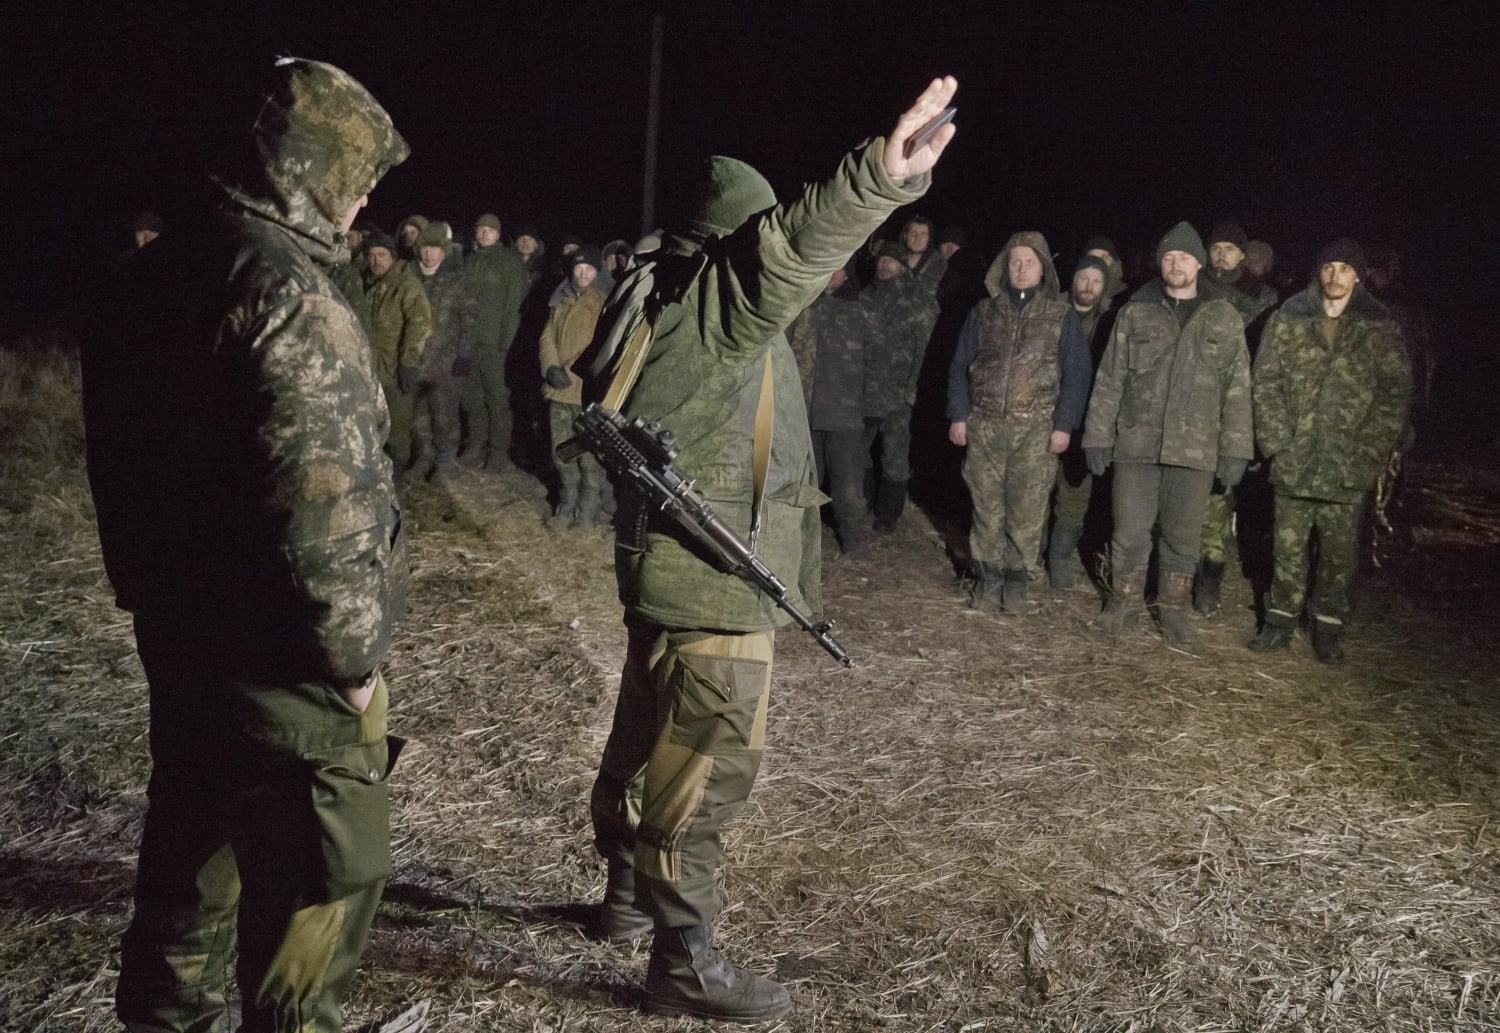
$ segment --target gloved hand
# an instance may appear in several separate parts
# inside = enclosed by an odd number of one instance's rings
[[[1232,488],[1237,485],[1242,478],[1248,466],[1248,459],[1222,456],[1218,460],[1216,471],[1216,477],[1226,489]]]
[[[397,386],[403,394],[415,394],[419,388],[421,380],[419,368],[412,366],[400,366],[397,371]]]
[[[572,381],[567,371],[561,365],[552,365],[545,371],[544,378],[549,386],[559,390],[565,389],[571,385]]]
[[[1107,446],[1099,447],[1085,448],[1086,463],[1091,474],[1097,477],[1102,477],[1112,461],[1112,446]]]
[[[472,374],[473,368],[473,364],[471,359],[463,357],[457,357],[452,361],[451,372],[454,377],[466,377]]]

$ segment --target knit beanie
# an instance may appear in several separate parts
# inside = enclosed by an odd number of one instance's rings
[[[1267,243],[1260,240],[1252,240],[1247,242],[1244,249],[1248,258],[1259,261],[1268,269],[1274,266],[1274,249]]]
[[[1357,276],[1363,281],[1366,277],[1367,266],[1365,254],[1359,244],[1350,238],[1339,238],[1326,246],[1319,252],[1314,268],[1320,271],[1323,266],[1333,262],[1341,262],[1353,268]]]
[[[501,229],[501,224],[499,218],[495,215],[491,213],[484,213],[476,221],[475,228],[489,227],[498,233]]]
[[[1105,250],[1117,264],[1120,260],[1119,252],[1111,238],[1103,235],[1097,235],[1088,239],[1085,243],[1083,250],[1087,252],[1095,250]]]
[[[372,228],[366,231],[364,246],[366,252],[374,248],[383,248],[395,255],[397,251],[396,242],[391,236],[377,229]]]
[[[1207,265],[1207,255],[1202,241],[1196,230],[1186,221],[1182,221],[1166,233],[1158,245],[1155,254],[1155,259],[1158,266],[1166,253],[1172,251],[1184,252],[1192,256],[1202,265]]]
[[[583,244],[569,256],[569,268],[581,264],[591,265],[597,270],[603,269],[600,249],[590,245]]]
[[[428,220],[423,215],[412,215],[405,219],[398,225],[396,235],[399,237],[405,226],[410,225],[415,226],[419,232],[428,226]]]
[[[877,261],[883,257],[890,257],[904,264],[905,254],[903,247],[894,241],[881,241],[875,245],[872,254]]]
[[[1075,276],[1080,271],[1087,268],[1093,268],[1099,270],[1107,283],[1109,275],[1109,267],[1107,262],[1098,256],[1090,254],[1085,254],[1079,260],[1075,268]]]
[[[685,196],[673,227],[685,229],[702,236],[727,236],[753,215],[776,205],[775,192],[762,175],[751,166],[739,160],[716,154],[705,160]]]
[[[430,223],[423,227],[415,242],[416,247],[432,246],[446,249],[452,240],[451,229],[448,223],[440,221]]]
[[[1210,246],[1222,242],[1227,242],[1235,245],[1241,252],[1245,251],[1248,240],[1248,236],[1244,230],[1238,223],[1231,220],[1226,220],[1215,226],[1207,242]]]

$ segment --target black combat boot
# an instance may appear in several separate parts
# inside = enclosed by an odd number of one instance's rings
[[[1137,622],[1142,608],[1146,574],[1145,570],[1117,572],[1112,576],[1112,592],[1106,607],[1092,622],[1092,626],[1108,634],[1117,634]]]
[[[1195,653],[1199,644],[1197,633],[1191,624],[1188,612],[1193,592],[1193,575],[1188,573],[1173,572],[1161,574],[1157,602],[1157,615],[1161,631],[1168,644]]]
[[[1036,611],[1036,605],[1028,598],[1029,581],[1027,571],[1023,568],[1004,570],[1000,612],[1011,615],[1030,615]]]
[[[708,1019],[751,1024],[785,1014],[791,1007],[789,994],[782,985],[732,964],[714,947],[708,926],[657,930],[653,941],[645,985],[644,1006],[647,1012],[662,1015],[690,1015]]]
[[[1050,586],[1057,591],[1070,591],[1080,584],[1079,570],[1081,565],[1077,552],[1081,528],[1054,524],[1048,541],[1047,561]]]
[[[1342,622],[1318,617],[1313,620],[1312,635],[1315,656],[1322,663],[1333,664],[1343,660],[1344,652],[1341,644]]]
[[[604,900],[599,906],[595,932],[598,938],[615,945],[626,945],[653,931],[653,921],[650,915],[638,909],[635,904],[634,867],[627,861],[612,859],[608,861],[608,877]]]
[[[1204,559],[1200,562],[1192,594],[1193,609],[1205,618],[1214,616],[1219,611],[1221,586],[1226,567],[1225,563]]]
[[[904,509],[907,494],[908,482],[882,479],[880,483],[875,506],[875,518],[873,528],[876,534],[888,534],[893,532]]]
[[[970,588],[968,608],[975,610],[998,609],[1002,606],[1003,575],[999,567],[988,562],[975,560],[974,565],[975,579]]]
[[[1252,651],[1262,653],[1289,648],[1295,629],[1295,618],[1291,615],[1268,609],[1261,630],[1246,646]]]

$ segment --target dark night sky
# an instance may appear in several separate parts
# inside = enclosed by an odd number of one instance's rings
[[[662,130],[662,189],[671,189],[675,158],[722,150],[755,163],[781,191],[830,171],[840,154],[861,137],[880,132],[932,74],[959,76],[959,135],[923,208],[940,222],[960,221],[990,250],[1015,229],[1040,227],[1068,266],[1085,236],[1108,231],[1126,250],[1147,249],[1179,217],[1206,231],[1221,217],[1236,217],[1300,272],[1320,245],[1343,232],[1405,251],[1409,280],[1445,311],[1491,305],[1472,285],[1495,282],[1493,176],[1500,118],[1485,6],[1416,9],[1406,4],[1274,8],[1245,4],[1158,4],[1144,17],[1123,4],[1075,5],[930,4],[744,5],[655,5],[667,14]],[[415,152],[373,195],[370,216],[388,228],[411,211],[452,219],[464,231],[481,211],[598,241],[638,235],[650,5],[619,4],[607,15],[587,5],[489,4],[480,16],[421,16],[421,5],[306,5],[298,11],[156,17],[143,5],[111,5],[96,14],[12,17],[0,45],[5,82],[3,178],[7,222],[20,243],[6,252],[0,295],[11,314],[64,299],[124,246],[132,213],[147,206],[171,213],[196,175],[202,143],[222,131],[232,98],[259,79],[277,51],[330,60],[355,74],[386,105]]]

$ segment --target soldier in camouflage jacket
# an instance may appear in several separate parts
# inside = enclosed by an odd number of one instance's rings
[[[346,257],[339,237],[377,180],[408,152],[385,112],[357,82],[331,65],[286,58],[246,116],[240,163],[214,177],[219,204],[148,249],[116,283],[86,344],[84,369],[89,471],[105,564],[120,606],[131,612],[150,691],[152,769],[132,923],[123,938],[116,1011],[131,1030],[218,1029],[225,1013],[225,968],[237,934],[244,1029],[341,1029],[340,1000],[354,971],[390,864],[386,777],[396,754],[386,735],[386,691],[377,670],[390,642],[405,573],[390,463],[382,451],[387,418],[364,330],[324,270]]]
[[[1358,536],[1364,505],[1392,451],[1400,444],[1410,402],[1412,374],[1397,326],[1386,308],[1358,282],[1364,255],[1352,241],[1330,244],[1319,257],[1319,281],[1285,302],[1268,323],[1255,364],[1254,387],[1257,441],[1269,461],[1275,502],[1275,573],[1266,609],[1266,624],[1252,646],[1260,650],[1285,646],[1304,604],[1308,575],[1308,537],[1316,528],[1319,542],[1312,611],[1315,648],[1320,659],[1335,660],[1341,655],[1340,631],[1349,609],[1348,590],[1358,563]]]
[[[398,476],[409,468],[413,455],[413,433],[418,388],[424,366],[424,355],[432,329],[432,310],[425,291],[408,264],[395,258],[396,244],[385,234],[376,234],[367,246],[369,284],[366,295],[369,303],[370,337],[375,369],[390,413],[390,428],[386,448]]]
[[[460,407],[464,383],[473,373],[475,351],[479,343],[481,306],[476,286],[453,261],[447,250],[451,242],[451,230],[446,222],[431,222],[417,238],[418,261],[414,269],[432,308],[432,332],[425,351],[423,380],[426,405],[419,408],[418,419],[428,418],[431,432],[422,434],[421,453],[413,465],[416,474],[449,477],[456,473],[461,434]]]

